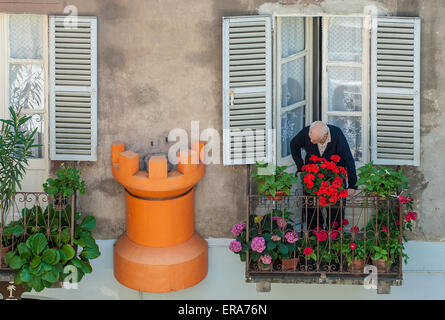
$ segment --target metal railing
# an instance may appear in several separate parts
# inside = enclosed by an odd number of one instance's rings
[[[76,202],[75,195],[68,198],[55,198],[43,192],[17,192],[13,197],[7,211],[1,211],[0,228],[0,269],[5,270],[10,270],[4,262],[4,257],[7,252],[14,250],[19,242],[25,241],[30,236],[39,232],[45,234],[50,248],[56,248],[60,249],[64,242],[73,245],[76,210],[75,206]]]
[[[380,276],[402,280],[403,216],[402,210],[396,198],[383,198],[358,195],[339,200],[334,204],[329,204],[325,207],[321,205],[318,197],[305,195],[302,190],[297,190],[290,195],[275,199],[270,196],[248,194],[248,201],[246,221],[246,243],[248,247],[246,254],[246,277],[269,274],[277,275],[312,276],[363,277],[370,274],[364,272],[366,265],[375,265]],[[269,256],[273,256],[271,264],[259,263],[270,261]],[[256,240],[259,244],[252,249]]]

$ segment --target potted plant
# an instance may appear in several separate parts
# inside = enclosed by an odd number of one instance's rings
[[[348,265],[348,269],[351,273],[355,275],[363,273],[365,264],[367,259],[367,254],[364,247],[364,241],[355,239],[356,240],[345,241],[343,244],[343,248],[342,253],[346,260]]]
[[[325,207],[329,204],[333,204],[337,203],[338,199],[347,197],[347,190],[343,188],[343,183],[347,175],[347,171],[341,166],[337,166],[336,162],[340,161],[340,157],[336,155],[331,156],[331,161],[313,155],[308,159],[314,163],[302,166],[302,172],[300,176],[301,181],[307,194],[318,196],[320,205]]]
[[[80,175],[80,171],[74,168],[66,167],[62,162],[62,168],[58,169],[56,178],[48,178],[44,184],[43,183],[43,188],[45,192],[54,197],[54,206],[58,209],[64,209],[67,204],[67,199],[73,195],[78,190],[80,194],[85,194],[85,183],[82,179]]]
[[[293,184],[297,183],[295,176],[285,171],[287,168],[287,166],[277,166],[264,162],[256,162],[256,169],[252,172],[251,177],[258,185],[258,194],[266,194],[270,199],[277,200],[281,200],[283,195],[289,195]]]
[[[4,258],[7,252],[11,250],[13,236],[20,233],[16,228],[8,228],[5,226],[6,220],[6,216],[11,205],[12,199],[16,192],[17,188],[21,189],[21,182],[25,173],[25,169],[28,164],[28,159],[32,157],[32,149],[39,146],[34,144],[37,128],[30,132],[25,129],[26,122],[30,121],[31,117],[22,115],[10,106],[9,111],[9,119],[0,119],[1,124],[0,141],[0,202],[0,212],[1,216],[0,225],[0,265],[4,268]]]
[[[388,197],[396,194],[402,190],[407,189],[408,185],[408,179],[403,174],[402,169],[396,171],[389,167],[381,166],[375,166],[371,160],[370,162],[358,169],[358,179],[356,185],[359,186],[364,186],[363,192],[368,196]]]
[[[290,212],[283,212],[279,210],[273,210],[271,213],[263,216],[259,215],[249,217],[249,234],[248,239],[246,234],[247,230],[245,222],[239,222],[232,227],[232,233],[237,238],[230,243],[229,249],[236,254],[240,255],[240,261],[246,261],[247,251],[251,261],[256,265],[259,270],[272,270],[273,263],[281,259],[291,258],[291,252],[295,248],[294,244],[288,241],[289,237],[288,233],[293,231],[293,223],[283,216],[289,217]]]
[[[27,225],[27,233],[32,235],[18,240],[16,249],[7,253],[5,257],[5,264],[17,272],[13,282],[23,285],[27,291],[34,290],[38,292],[50,287],[55,283],[63,281],[68,275],[65,270],[70,270],[74,267],[79,278],[75,279],[78,283],[85,274],[93,272],[89,260],[100,256],[99,248],[91,234],[97,221],[91,216],[86,216],[81,220],[81,213],[75,212],[75,220],[73,245],[71,245],[70,223],[71,217],[71,209],[69,204],[61,216],[51,204],[44,211],[38,206],[22,209],[22,218],[14,223],[23,225],[26,216],[26,221],[36,221],[36,224]],[[51,222],[48,235],[47,231],[47,222]],[[59,222],[59,215],[62,220]],[[59,234],[59,224],[61,229]],[[78,250],[79,246],[83,250]]]

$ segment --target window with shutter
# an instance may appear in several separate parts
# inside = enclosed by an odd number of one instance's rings
[[[96,161],[97,137],[97,17],[77,17],[77,21],[65,23],[67,16],[50,16],[50,23],[50,148],[51,160]]]
[[[371,66],[372,92],[371,99],[372,159],[375,164],[390,165],[409,165],[418,166],[420,162],[419,146],[420,142],[420,104],[419,100],[420,80],[420,18],[378,17],[374,22],[374,26],[372,34],[372,62]]]
[[[271,137],[272,119],[272,67],[271,18],[267,16],[250,16],[246,17],[227,17],[223,19],[223,151],[224,165],[245,164],[251,164],[263,160],[271,163],[273,152],[273,137]]]

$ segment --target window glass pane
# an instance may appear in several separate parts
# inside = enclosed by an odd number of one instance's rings
[[[328,45],[328,61],[346,61],[361,62],[362,58],[362,18],[347,17],[329,18]]]
[[[282,45],[282,57],[284,58],[302,51],[305,49],[305,17],[282,17],[282,35],[281,39]]]
[[[282,97],[282,107],[290,106],[291,105],[304,100],[305,98],[305,57],[301,57],[301,58],[288,62],[282,65],[281,75]]]
[[[16,59],[42,59],[43,46],[42,39],[42,25],[43,21],[41,16],[35,15],[9,15],[9,28],[10,50],[10,57]]]
[[[41,114],[34,114],[31,119],[27,121],[24,125],[28,132],[32,132],[33,130],[37,128],[37,131],[34,137],[35,137],[34,142],[35,145],[42,145],[42,146],[33,148],[31,148],[31,150],[33,158],[43,158],[43,134],[44,134],[43,130],[44,126],[43,127],[44,122],[43,115]]]
[[[305,120],[305,106],[302,106],[295,109],[285,112],[281,117],[281,157],[283,158],[288,156],[291,154],[290,149],[290,142],[298,133],[304,126]]]
[[[362,77],[361,68],[329,66],[328,69],[328,111],[362,111]]]
[[[362,161],[362,142],[361,117],[354,117],[332,116],[328,116],[328,123],[336,126],[340,128],[343,132],[349,144],[353,158],[357,161]]]
[[[9,69],[9,83],[10,91],[9,89],[10,106],[14,107],[16,110],[25,109],[44,109],[44,69],[42,64],[10,64]]]

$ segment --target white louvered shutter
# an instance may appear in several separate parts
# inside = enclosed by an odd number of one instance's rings
[[[273,151],[272,122],[272,39],[271,16],[248,16],[246,17],[224,17],[223,22],[223,151],[224,165],[250,164],[263,160],[271,163]]]
[[[372,30],[372,46],[371,81],[372,85],[371,100],[372,159],[375,164],[390,165],[407,165],[418,166],[420,162],[420,62],[420,18],[404,17],[377,17]]]
[[[50,101],[50,152],[52,160],[96,161],[97,157],[96,151],[97,147],[97,17],[77,17],[77,28],[72,28],[70,21],[65,28],[64,22],[67,16],[50,16],[50,23]]]

